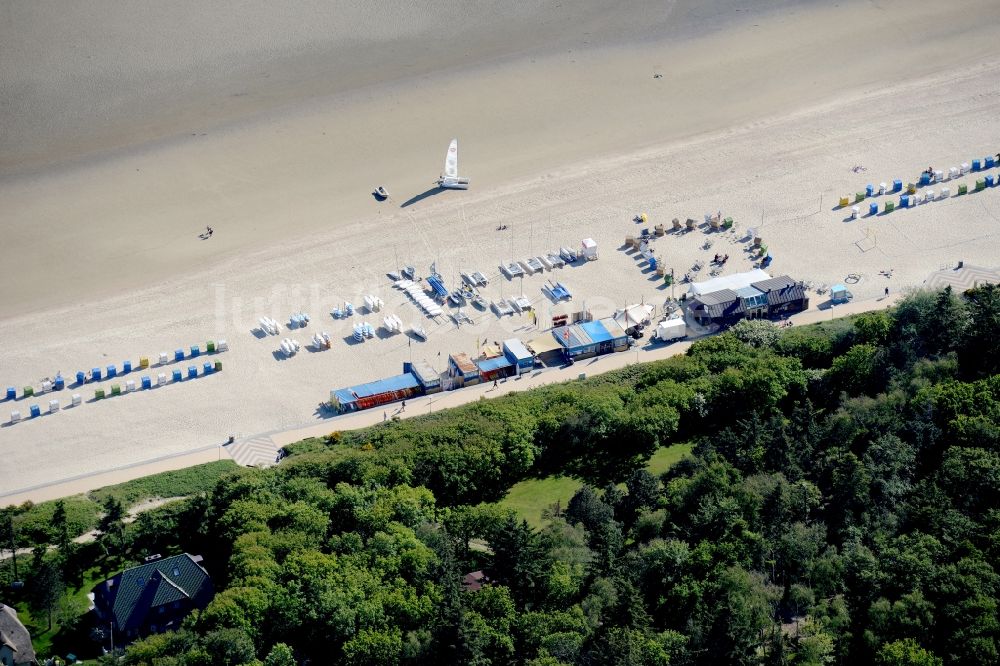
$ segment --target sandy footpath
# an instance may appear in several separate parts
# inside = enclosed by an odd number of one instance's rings
[[[1000,188],[853,222],[835,208],[837,197],[895,177],[913,181],[929,163],[939,169],[997,151],[994,115],[1000,93],[1000,63],[988,54],[1000,29],[973,16],[985,3],[962,3],[967,12],[928,3],[888,3],[889,13],[848,3],[840,8],[801,7],[760,23],[735,23],[688,42],[643,41],[579,52],[503,60],[303,103],[294,113],[270,115],[200,137],[155,144],[116,157],[0,180],[0,207],[5,213],[3,260],[0,385],[25,386],[61,370],[65,375],[223,338],[230,342],[219,374],[96,403],[89,384],[81,407],[7,426],[8,411],[46,403],[49,396],[0,407],[0,494],[203,449],[210,458],[228,435],[245,436],[319,422],[318,404],[335,388],[398,373],[405,359],[426,359],[442,371],[448,352],[476,352],[481,341],[538,335],[525,316],[502,319],[477,312],[474,327],[427,321],[390,285],[384,273],[410,262],[424,275],[433,261],[449,283],[463,270],[481,270],[491,277],[487,299],[523,293],[536,303],[543,322],[550,310],[539,287],[556,278],[572,289],[575,303],[601,316],[629,302],[661,303],[670,293],[620,247],[640,211],[654,224],[720,210],[736,219],[737,233],[669,235],[655,242],[656,253],[680,274],[718,252],[731,254],[726,273],[751,267],[742,237],[748,226],[757,227],[776,260],[770,270],[824,286],[858,274],[853,290],[859,300],[917,285],[932,271],[959,261],[992,267],[999,263]],[[372,293],[386,300],[386,311],[429,328],[429,341],[408,343],[402,335],[352,344],[349,323],[330,318],[331,307]],[[599,241],[599,261],[513,282],[500,277],[497,265],[588,238]],[[305,345],[316,329],[334,335],[333,350],[280,357],[277,338],[254,335],[257,318],[267,315],[283,321],[300,309],[313,315],[309,328],[291,335]],[[460,137],[460,170],[474,180],[469,192],[429,192],[450,137]],[[383,181],[394,197],[378,205],[366,193]],[[208,242],[196,236],[207,223],[217,230]],[[885,30],[898,30],[899,40],[875,39]],[[378,326],[382,315],[355,316]]]

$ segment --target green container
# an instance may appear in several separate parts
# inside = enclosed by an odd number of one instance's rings
[[[866,193],[864,192],[856,192],[855,197],[855,203],[858,203],[863,201],[866,197]]]
[[[206,352],[209,353],[214,353],[216,350],[216,346],[214,341],[208,341],[206,344]]]
[[[733,225],[733,221],[732,217],[728,217],[724,219],[723,224],[723,228],[728,229],[732,227]]]
[[[29,386],[25,386],[23,390],[23,397],[28,398],[26,397],[31,397],[35,394],[34,393],[33,387]]]
[[[113,396],[117,396],[121,395],[121,386],[117,384],[111,386],[111,395]]]
[[[884,211],[888,213],[893,211],[895,207],[895,203],[891,201],[887,201],[884,206]]]
[[[105,397],[105,390],[103,389],[96,389],[95,392],[95,399],[97,400],[104,399]]]
[[[967,186],[966,184],[962,184],[958,186],[958,190],[957,194],[962,195],[967,194],[968,190]]]
[[[217,372],[222,370],[222,362],[220,361],[216,361],[214,365],[214,370]]]
[[[975,190],[978,191],[985,189],[985,179],[977,179],[975,185]]]

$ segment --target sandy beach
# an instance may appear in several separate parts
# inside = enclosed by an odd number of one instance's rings
[[[539,287],[556,278],[574,290],[574,303],[601,316],[632,302],[661,303],[669,294],[621,244],[640,211],[655,225],[719,210],[736,219],[736,234],[669,234],[655,242],[656,253],[680,274],[717,252],[731,254],[726,273],[749,269],[743,232],[756,226],[775,259],[770,271],[827,286],[857,273],[857,299],[918,286],[930,272],[958,261],[994,268],[1000,263],[1000,187],[871,218],[849,220],[836,200],[875,181],[914,181],[929,164],[941,169],[996,152],[995,111],[1000,94],[999,26],[990,3],[971,0],[943,6],[930,2],[780,4],[770,11],[694,3],[642,4],[611,21],[612,8],[589,2],[570,19],[551,3],[513,17],[477,12],[437,24],[434,15],[367,24],[369,17],[329,16],[341,30],[321,44],[300,31],[273,28],[271,48],[225,43],[226,54],[177,49],[176,63],[153,48],[124,75],[112,77],[115,59],[143,46],[142,34],[103,47],[92,70],[77,61],[52,75],[42,58],[32,72],[28,49],[15,57],[5,31],[59,25],[78,36],[54,51],[90,42],[93,18],[62,16],[58,5],[6,5],[7,27],[0,29],[0,77],[5,105],[0,160],[0,209],[4,214],[0,385],[23,387],[61,371],[65,375],[224,337],[230,343],[220,374],[94,403],[92,384],[81,390],[84,405],[9,426],[8,411],[46,403],[49,396],[2,405],[0,494],[216,445],[230,435],[245,436],[318,422],[317,405],[335,388],[398,373],[406,359],[426,359],[442,371],[448,352],[476,352],[481,341],[539,335],[526,318],[477,313],[473,327],[425,320],[384,275],[410,263],[424,276],[433,261],[448,282],[461,271],[481,270],[492,278],[486,298],[524,294],[536,303],[542,323],[550,309]],[[376,294],[406,322],[424,323],[429,341],[408,343],[403,336],[348,343],[351,323],[331,319],[329,311],[346,300],[360,305],[364,294]],[[499,276],[498,264],[580,242],[585,236],[598,240],[599,261],[513,282]],[[473,180],[468,192],[435,192],[432,187],[450,138],[460,138],[460,172]],[[281,359],[277,342],[288,334],[305,344],[318,329],[334,335],[333,349]],[[283,321],[298,310],[311,313],[310,327],[273,338],[252,333],[261,315]],[[76,81],[64,94],[82,101],[72,112],[39,113],[66,77]],[[204,99],[220,79],[253,92],[224,102]],[[123,86],[116,101],[87,89],[86,73]],[[461,53],[423,45],[451,31]],[[386,44],[377,57],[352,61],[341,54],[372,48]],[[379,204],[368,194],[377,183],[389,188],[391,200]],[[137,16],[126,16],[106,30],[119,35]],[[158,18],[173,31],[185,26],[173,16]],[[192,79],[201,58],[216,63]],[[219,16],[194,32],[227,25]],[[207,224],[216,230],[211,240],[198,239]],[[331,58],[339,63],[333,75],[322,68]],[[380,314],[354,317],[379,325]],[[74,389],[56,395],[65,405]]]

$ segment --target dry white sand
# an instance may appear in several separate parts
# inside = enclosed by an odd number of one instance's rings
[[[113,155],[45,168],[19,144],[10,149],[27,165],[0,181],[0,209],[5,212],[0,338],[4,351],[0,384],[23,386],[62,369],[63,375],[223,337],[231,343],[222,374],[83,406],[0,429],[1,493],[211,445],[231,433],[247,435],[310,423],[330,389],[395,374],[412,354],[442,368],[448,352],[477,350],[477,340],[536,335],[525,320],[480,315],[474,328],[430,323],[431,340],[409,346],[402,337],[348,344],[350,325],[329,318],[331,306],[375,292],[406,322],[423,320],[383,275],[407,262],[425,272],[433,260],[447,278],[476,269],[496,277],[497,264],[593,236],[600,244],[600,260],[556,273],[598,317],[629,301],[660,302],[668,294],[619,248],[635,213],[646,212],[654,224],[720,210],[736,219],[739,231],[758,225],[776,260],[770,272],[828,284],[859,273],[858,299],[916,284],[944,263],[997,264],[997,189],[868,220],[845,221],[845,212],[832,210],[838,196],[896,176],[911,181],[929,163],[940,169],[997,150],[995,125],[1000,63],[990,58],[1000,27],[981,15],[992,3],[971,1],[942,7],[928,1],[819,8],[791,5],[781,12],[734,22],[700,20],[714,28],[688,40],[605,41],[572,53],[509,52],[502,58],[414,77],[304,100],[293,111],[260,104],[265,115],[194,137],[167,139]],[[751,266],[734,236],[698,233],[656,241],[657,253],[679,272],[718,251],[731,255],[727,273]],[[312,314],[312,326],[292,336],[305,344],[316,329],[335,334],[335,349],[278,360],[276,338],[257,339],[250,331],[262,314],[284,321],[298,309]],[[400,203],[427,190],[451,136],[460,137],[460,171],[474,180],[472,190],[435,194],[402,209]],[[544,275],[514,282],[494,277],[486,297],[523,293],[540,302]],[[394,199],[378,205],[366,193],[377,183],[386,183]],[[209,242],[196,237],[207,223],[217,230]],[[878,272],[891,266],[896,273],[889,283]],[[62,148],[74,159],[83,144]]]

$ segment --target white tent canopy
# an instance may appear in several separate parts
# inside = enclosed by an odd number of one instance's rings
[[[614,315],[615,321],[625,329],[631,328],[637,325],[641,324],[649,319],[653,310],[653,306],[648,304],[641,305],[631,305],[617,311]]]
[[[772,278],[768,273],[760,269],[755,269],[751,271],[716,277],[705,281],[691,283],[688,294],[695,296],[727,289],[736,290],[749,286],[753,283]]]

